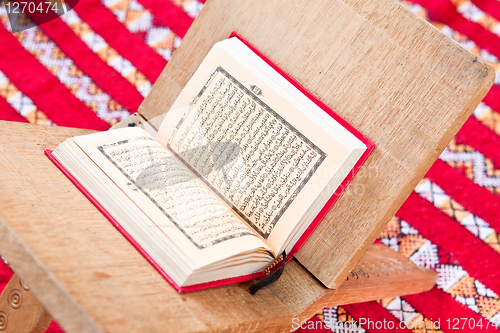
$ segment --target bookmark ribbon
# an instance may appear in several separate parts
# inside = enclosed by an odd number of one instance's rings
[[[286,253],[284,250],[280,258],[267,268],[266,269],[265,273],[266,271],[267,276],[261,279],[251,286],[250,286],[249,290],[252,295],[253,295],[259,290],[264,287],[269,285],[274,282],[278,280],[284,270],[285,265],[286,261]],[[281,267],[277,270],[271,273],[269,273],[272,268],[281,261],[282,262]]]

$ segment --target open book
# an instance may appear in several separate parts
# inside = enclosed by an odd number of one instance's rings
[[[144,255],[178,291],[187,291],[247,280],[260,276],[284,252],[293,255],[305,241],[372,150],[373,144],[336,115],[245,41],[237,36],[220,42],[213,47],[166,115],[155,137],[142,129],[132,127],[97,133],[68,139],[48,155]]]

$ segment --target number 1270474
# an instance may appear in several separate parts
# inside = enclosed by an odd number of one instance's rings
[[[7,13],[18,14],[23,14],[48,13],[51,11],[58,14],[58,4],[55,0],[54,2],[48,1],[5,1],[5,5]]]
[[[480,330],[481,329],[496,328],[500,328],[500,323],[495,321],[482,318],[477,319],[475,318],[448,318],[446,321],[448,330],[476,329]]]

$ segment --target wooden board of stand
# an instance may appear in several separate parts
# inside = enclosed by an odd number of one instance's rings
[[[328,290],[322,297],[311,303],[311,310],[315,308],[320,309],[326,306],[341,305],[399,295],[403,295],[409,292],[408,286],[413,286],[412,290],[424,291],[434,284],[438,275],[432,271],[420,268],[401,255],[382,245],[377,244],[370,247],[363,257],[337,291]],[[52,319],[37,300],[29,291],[29,287],[23,283],[15,273],[0,295],[0,331],[7,333],[44,333],[50,324]],[[303,323],[299,320],[305,316],[301,315],[296,321],[292,321],[292,328]],[[305,314],[314,313],[308,310]]]
[[[320,0],[316,1],[302,0],[277,1],[209,0],[140,108],[140,112],[148,119],[167,111],[214,43],[228,37],[233,30],[239,33],[306,88],[374,142],[377,147],[359,173],[295,258],[328,287],[337,287],[385,226],[481,100],[492,84],[495,76],[491,67],[394,0]]]
[[[237,329],[250,332],[288,332],[294,323],[308,319],[324,306],[354,302],[425,291],[432,287],[436,278],[435,272],[420,269],[403,256],[381,245],[374,245],[339,290],[327,289],[295,260],[288,264],[282,277],[274,284],[259,291],[255,296],[249,295],[248,288],[251,282],[184,294],[177,293],[111,224],[43,154],[45,148],[53,149],[66,138],[91,132],[86,130],[5,122],[0,122],[0,167],[3,172],[0,178],[0,250],[18,275],[51,316],[68,332],[164,332],[166,327],[175,332],[223,332]]]

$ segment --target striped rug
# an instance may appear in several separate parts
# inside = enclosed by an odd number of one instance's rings
[[[500,74],[494,86],[379,237],[380,241],[408,257],[417,264],[435,270],[439,275],[438,285],[427,293],[325,309],[303,325],[302,332],[465,332],[500,331],[500,280]],[[104,130],[135,112],[179,44],[205,1],[195,0],[80,0],[74,10],[44,25],[12,34],[4,5],[0,7],[0,119],[32,123]],[[500,0],[413,0],[402,4],[425,19],[469,50],[491,64],[496,71],[500,70]],[[12,274],[5,264],[0,264],[0,290],[4,287]],[[48,331],[61,332],[54,321]]]

